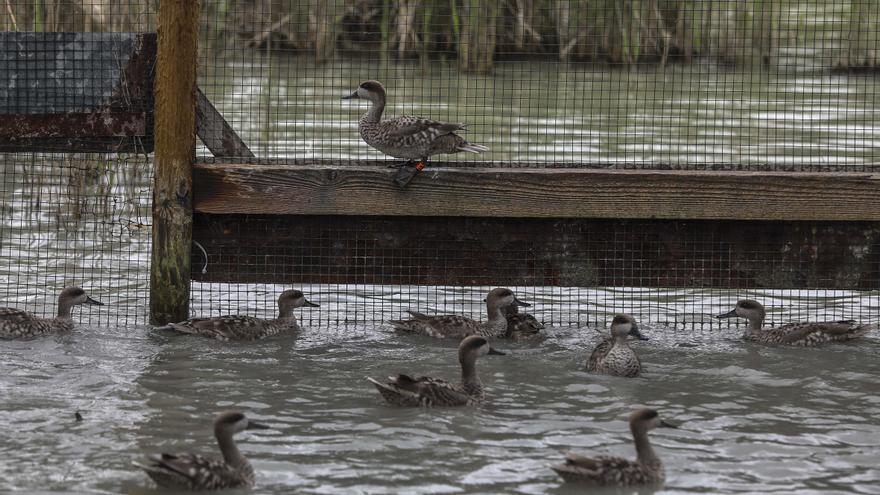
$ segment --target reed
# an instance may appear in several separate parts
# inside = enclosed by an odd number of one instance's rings
[[[880,63],[880,0],[848,0],[845,4],[816,0],[320,0],[202,0],[201,37],[207,50],[241,49],[242,41],[252,48],[310,53],[318,63],[332,59],[339,52],[359,52],[385,60],[419,59],[426,68],[432,58],[457,58],[462,70],[487,74],[497,60],[532,58],[557,59],[564,62],[598,63],[622,66],[690,63],[699,58],[733,66],[778,65],[780,43],[823,40],[811,46],[819,51],[815,59],[838,68],[875,69]],[[0,0],[0,28],[8,30],[58,31],[137,31],[153,29],[158,0]],[[806,9],[812,17],[792,28],[791,18]],[[822,38],[833,30],[834,39]]]
[[[466,0],[463,5],[462,26],[458,47],[459,59],[459,68],[464,72],[468,72],[484,74],[491,72],[495,53],[498,6],[497,2],[486,2],[479,0]]]
[[[880,70],[880,0],[851,0],[849,17],[843,38],[845,46],[843,56],[835,65],[838,69],[853,70]]]

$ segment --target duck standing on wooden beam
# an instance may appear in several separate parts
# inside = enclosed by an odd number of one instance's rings
[[[399,166],[394,182],[403,189],[426,165],[428,157],[439,154],[449,154],[463,152],[480,153],[489,150],[486,146],[470,143],[455,132],[466,129],[466,125],[459,123],[446,123],[413,116],[402,116],[386,120],[380,120],[386,104],[386,91],[379,81],[370,80],[363,83],[350,95],[342,99],[364,99],[372,102],[372,107],[359,119],[359,131],[362,138],[368,145],[390,156],[408,160]]]

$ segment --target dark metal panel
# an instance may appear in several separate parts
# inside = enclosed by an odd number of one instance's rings
[[[880,285],[880,222],[781,222],[560,219],[519,219],[509,218],[228,215],[195,214],[193,238],[209,253],[206,274],[193,270],[193,280],[214,282],[407,284],[430,285],[609,286],[660,287],[877,289]],[[196,247],[192,253],[193,264],[201,268],[205,257]]]
[[[152,81],[156,55],[156,33],[59,33],[3,32],[0,36],[0,151],[39,151],[152,152],[153,102]]]

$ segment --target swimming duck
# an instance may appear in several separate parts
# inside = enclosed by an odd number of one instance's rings
[[[141,469],[161,487],[188,490],[214,490],[239,487],[253,487],[255,480],[255,473],[247,458],[239,451],[233,439],[234,435],[242,431],[256,429],[268,429],[269,427],[249,419],[241,412],[224,412],[217,416],[214,423],[214,434],[224,459],[207,458],[196,454],[171,454],[163,453],[150,456],[147,463],[133,462],[133,465]]]
[[[605,339],[596,346],[587,361],[587,371],[625,377],[636,377],[640,374],[641,368],[640,361],[627,342],[627,336],[633,336],[640,340],[649,340],[642,335],[634,318],[627,314],[619,314],[614,317],[611,326],[611,336]]]
[[[62,290],[58,298],[57,316],[53,318],[39,318],[28,312],[12,308],[0,308],[0,338],[9,339],[34,337],[51,333],[71,331],[74,327],[71,317],[71,309],[78,304],[97,305],[104,304],[88,296],[84,290],[78,287],[67,287]]]
[[[507,328],[504,337],[516,340],[533,340],[542,338],[545,335],[540,331],[545,328],[543,323],[539,322],[533,315],[526,313],[519,313],[517,304],[505,306],[502,310],[507,321]]]
[[[517,299],[511,290],[506,288],[494,288],[485,298],[488,320],[482,323],[467,317],[456,315],[438,315],[430,316],[414,311],[408,311],[412,318],[405,320],[390,320],[396,330],[439,338],[460,338],[471,335],[478,335],[486,337],[500,337],[505,335],[508,325],[507,319],[501,309],[506,306],[515,305],[526,307],[531,305]]]
[[[490,347],[486,339],[478,336],[468,336],[461,341],[458,353],[462,371],[461,384],[453,384],[443,380],[424,376],[415,378],[402,374],[389,378],[390,382],[381,383],[369,377],[366,379],[373,384],[388,403],[399,406],[420,406],[431,407],[462,406],[476,404],[484,398],[484,390],[476,369],[476,362],[478,357],[489,354],[505,354]]]
[[[570,453],[566,455],[565,463],[551,468],[567,482],[578,482],[601,486],[622,486],[647,485],[662,486],[665,480],[665,474],[662,462],[654,451],[648,439],[648,431],[658,427],[677,428],[677,426],[660,418],[657,411],[650,409],[638,409],[629,416],[629,423],[638,456],[635,461],[611,456],[584,457]]]
[[[179,323],[175,323],[155,328],[159,330],[172,330],[184,333],[204,336],[223,341],[237,340],[242,341],[257,340],[284,332],[295,332],[301,330],[293,313],[294,309],[305,306],[314,307],[320,306],[307,300],[300,290],[287,290],[282,292],[278,299],[279,316],[275,319],[265,319],[240,315],[194,318]]]
[[[767,344],[782,344],[802,346],[814,346],[830,342],[840,342],[854,339],[863,336],[873,328],[869,325],[860,325],[852,321],[801,323],[793,323],[774,328],[762,328],[766,313],[764,306],[755,300],[744,299],[738,301],[734,309],[727,313],[717,315],[716,318],[742,317],[748,319],[750,325],[746,328],[743,338],[747,340]]]
[[[429,157],[434,155],[458,153],[464,151],[478,154],[489,150],[486,146],[470,143],[454,132],[466,129],[466,124],[440,122],[415,116],[402,116],[386,120],[380,120],[386,104],[386,90],[379,81],[370,80],[361,83],[355,91],[342,99],[364,99],[370,101],[372,105],[359,121],[359,131],[362,138],[368,145],[392,157],[406,159],[405,166],[416,162],[417,171],[423,169]],[[398,182],[402,187],[406,184]]]

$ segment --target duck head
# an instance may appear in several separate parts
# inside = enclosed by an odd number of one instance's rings
[[[91,305],[96,305],[100,306],[104,305],[103,303],[94,299],[87,295],[85,291],[79,287],[66,287],[61,292],[58,299],[58,316],[69,316],[70,310],[73,306],[82,304]]]
[[[362,82],[354,92],[347,96],[341,98],[345,100],[356,99],[364,99],[373,102],[384,102],[386,95],[385,89],[380,82],[373,80],[367,80],[369,81]]]
[[[659,427],[670,428],[678,428],[677,424],[662,419],[657,411],[649,408],[644,408],[636,410],[630,414],[629,419],[630,430],[634,432],[638,431],[645,432]]]
[[[613,319],[611,325],[611,335],[616,338],[620,338],[624,339],[628,336],[632,336],[640,340],[650,340],[641,334],[636,320],[630,314],[618,314]]]
[[[305,306],[314,307],[318,307],[320,306],[307,300],[302,292],[298,290],[286,290],[279,296],[278,301],[279,313],[282,318],[290,315],[293,310]]]
[[[216,417],[214,424],[215,435],[218,437],[230,437],[235,434],[246,430],[259,429],[268,429],[270,427],[249,419],[243,413],[234,411],[228,411],[220,414]]]
[[[737,302],[733,310],[723,314],[717,315],[716,318],[721,319],[736,317],[740,317],[748,319],[751,327],[756,329],[760,329],[766,316],[766,312],[764,306],[760,303],[754,300],[748,299],[742,299]]]
[[[532,306],[528,303],[526,303],[517,299],[512,291],[506,288],[496,288],[489,292],[487,296],[484,300],[490,310],[502,308],[510,306],[527,307]]]
[[[482,337],[473,335],[464,338],[459,345],[459,357],[460,363],[475,362],[478,357],[484,356],[490,354],[502,355],[506,354],[491,347],[486,339]]]

